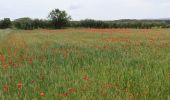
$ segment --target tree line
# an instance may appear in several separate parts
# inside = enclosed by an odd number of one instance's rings
[[[168,28],[170,24],[170,23],[164,20],[132,20],[126,19],[128,20],[123,20],[107,21],[102,21],[98,20],[86,19],[87,20],[77,21],[72,21],[71,27],[78,27],[93,28],[131,28],[142,29],[157,28]]]
[[[49,29],[59,29],[71,27],[76,28],[134,28],[141,29],[158,28],[170,28],[170,20],[133,20],[128,19],[109,21],[95,20],[91,19],[87,19],[79,21],[72,21],[70,16],[65,12],[67,11],[62,11],[58,9],[55,9],[51,11],[48,16],[48,19],[32,19],[27,17],[23,18],[16,19],[13,21],[10,20],[10,18],[5,18],[2,20],[0,20],[0,29],[10,28],[14,28],[28,30],[36,29],[40,28]]]

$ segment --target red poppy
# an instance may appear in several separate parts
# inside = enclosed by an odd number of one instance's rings
[[[24,84],[18,83],[20,84],[17,84],[18,87],[20,87]]]
[[[45,93],[44,92],[40,92],[40,96],[45,96]]]
[[[69,93],[73,93],[77,91],[76,90],[75,88],[69,88],[68,91]]]
[[[63,96],[67,97],[69,95],[66,91],[63,95]]]
[[[8,87],[9,86],[5,86],[3,87],[7,89]]]
[[[22,90],[22,88],[18,88],[18,90]]]
[[[86,74],[83,78],[83,80],[84,80],[88,81],[89,79],[89,78]]]

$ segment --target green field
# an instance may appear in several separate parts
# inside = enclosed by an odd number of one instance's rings
[[[0,100],[170,100],[170,29],[76,29],[54,30],[45,30],[41,29],[37,30],[14,30],[8,29],[6,30],[0,30]]]

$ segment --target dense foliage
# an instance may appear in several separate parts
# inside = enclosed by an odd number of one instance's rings
[[[170,26],[170,21],[168,20],[123,20],[107,21],[95,20],[89,19],[78,21],[68,21],[60,20],[60,21],[56,19],[52,20],[43,20],[37,19],[25,18],[21,18],[19,19],[18,19],[13,22],[16,28],[21,29],[29,29],[46,28],[52,28],[59,29],[67,27],[82,28],[131,28],[142,29],[159,28],[169,28]]]
[[[46,20],[35,19],[27,18],[18,18],[20,19],[15,19],[17,20],[13,21],[14,26],[19,29],[23,29],[28,30],[42,28],[49,28],[51,26],[50,21]]]
[[[14,22],[15,27],[19,29],[23,29],[27,30],[30,29],[34,29],[33,25],[33,21],[29,18],[19,18],[21,19],[16,19]]]
[[[71,17],[67,15],[68,14],[64,11],[60,11],[59,9],[54,9],[56,10],[52,10],[49,15],[48,17],[50,18],[49,20],[35,19],[27,18],[29,17],[24,18],[20,18],[13,21],[14,27],[18,28],[19,29],[23,29],[28,30],[42,28],[52,28],[59,29],[63,28],[68,27],[70,19],[71,19]]]
[[[5,18],[2,20],[0,20],[0,29],[10,28],[11,26],[11,20],[9,18]]]
[[[123,20],[107,21],[103,21],[88,19],[80,21],[73,21],[71,25],[73,26],[71,27],[78,27],[93,28],[145,28],[149,29],[147,28],[152,28],[156,27],[158,28],[162,28],[167,26],[167,23],[165,21],[161,20]]]
[[[170,28],[170,21],[169,19],[163,20],[135,20],[126,19],[122,20],[106,21],[99,20],[87,19],[79,21],[71,21],[71,17],[65,12],[67,11],[62,11],[58,9],[55,9],[51,11],[48,16],[49,19],[32,19],[27,17],[23,18],[20,18],[15,20],[11,22],[9,18],[5,18],[2,20],[0,20],[0,27],[1,29],[10,28],[12,23],[13,26],[18,29],[30,30],[34,29],[43,28],[49,29],[50,28],[56,29],[60,29],[68,27],[79,28],[129,28],[142,29],[159,28]]]
[[[60,29],[68,26],[69,22],[71,19],[70,15],[69,17],[68,14],[64,11],[62,11],[58,9],[55,9],[51,11],[48,17],[49,17],[52,23],[51,23],[53,28]]]

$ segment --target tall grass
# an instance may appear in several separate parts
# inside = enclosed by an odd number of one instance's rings
[[[1,30],[0,33],[1,38],[0,41],[0,62],[0,99],[5,100],[9,99],[16,100],[32,100],[47,100],[45,99],[54,100],[127,100],[165,100],[170,99],[169,95],[170,93],[170,52],[169,29],[152,29],[148,30],[122,29],[97,30],[81,29],[68,29],[66,30],[35,30],[31,31],[11,30]],[[5,33],[10,33],[6,35]]]

